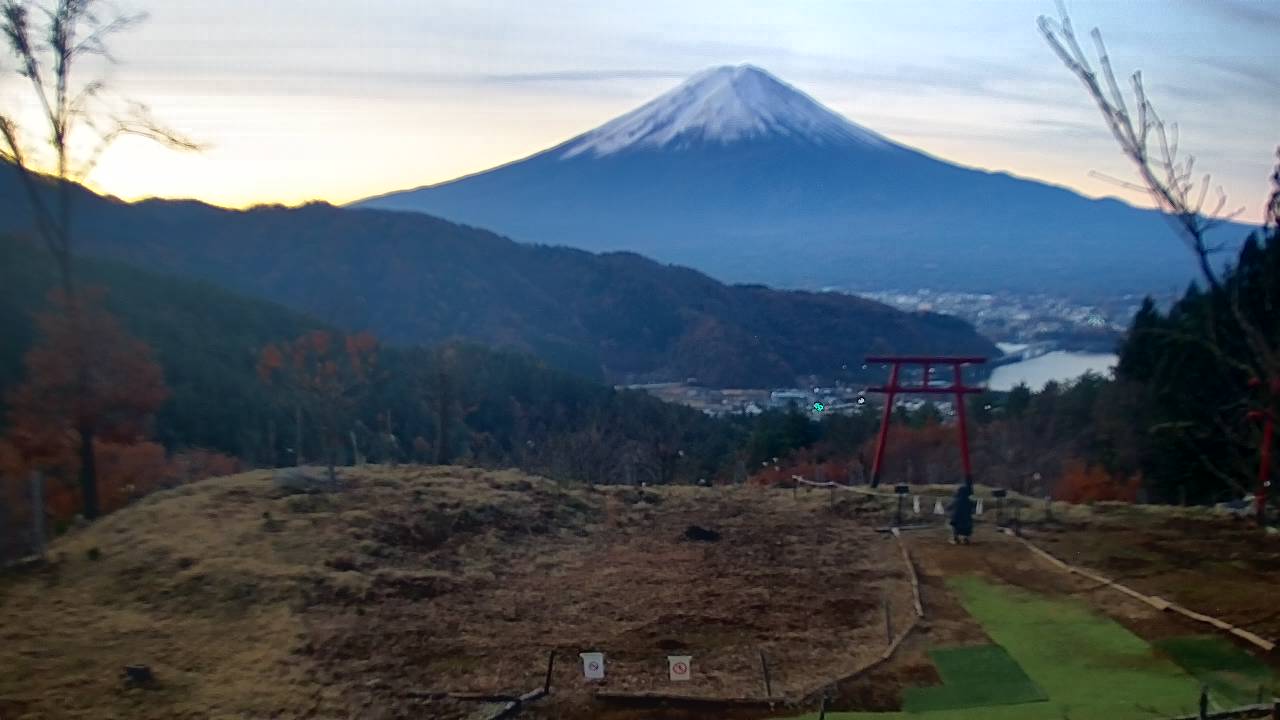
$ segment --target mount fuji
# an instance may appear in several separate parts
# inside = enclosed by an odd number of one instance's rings
[[[854,123],[758,67],[742,65],[707,69],[650,102],[599,127],[525,159],[444,183],[383,195],[358,202],[357,206],[426,213],[491,229],[521,241],[602,251],[630,250],[670,263],[692,266],[726,281],[814,288],[828,286],[862,289],[923,287],[975,291],[1047,292],[1077,296],[1124,292],[1155,292],[1179,289],[1191,278],[1192,264],[1161,214],[1109,199],[1093,200],[1061,187],[947,163]],[[1219,230],[1221,240],[1242,240],[1248,228],[1229,225]]]

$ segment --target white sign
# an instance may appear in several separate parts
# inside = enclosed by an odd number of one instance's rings
[[[935,501],[934,511],[933,511],[935,515],[945,515],[945,511],[944,506],[940,499]]]
[[[671,681],[691,681],[691,656],[668,656],[670,677]]]
[[[583,669],[584,675],[587,680],[603,680],[605,676],[604,654],[599,652],[584,652],[579,654],[583,662]]]

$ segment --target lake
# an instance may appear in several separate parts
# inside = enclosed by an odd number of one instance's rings
[[[1091,353],[1064,351],[1054,351],[1031,359],[997,367],[993,372],[988,384],[991,390],[1007,391],[1022,382],[1033,390],[1039,390],[1051,380],[1062,382],[1075,379],[1091,371],[1107,377],[1118,362],[1118,356],[1110,353]]]

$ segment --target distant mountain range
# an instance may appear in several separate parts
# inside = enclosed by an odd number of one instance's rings
[[[594,254],[574,249],[520,244],[495,234],[420,214],[339,208],[324,204],[231,211],[196,202],[153,200],[130,204],[75,189],[79,252],[119,260],[157,271],[198,279],[253,297],[272,300],[338,327],[371,330],[395,345],[466,339],[528,351],[559,367],[618,383],[698,378],[711,385],[757,387],[792,384],[800,377],[862,379],[861,362],[868,352],[934,352],[997,355],[999,351],[964,322],[941,315],[901,312],[876,302],[836,293],[782,292],[759,286],[727,286],[693,270],[661,264],[631,253]],[[0,234],[30,235],[32,222],[13,167],[0,165]]]
[[[1191,260],[1160,214],[1112,200],[1093,200],[1054,185],[954,165],[888,139],[851,122],[759,68],[745,65],[707,70],[630,113],[531,157],[450,182],[378,196],[355,204],[361,207],[423,212],[491,229],[521,241],[572,246],[594,251],[627,250],[699,269],[727,282],[760,282],[788,287],[932,288],[974,291],[1048,292],[1066,295],[1180,290],[1193,276]],[[1229,224],[1220,229],[1217,239],[1233,244],[1243,240],[1250,228]]]

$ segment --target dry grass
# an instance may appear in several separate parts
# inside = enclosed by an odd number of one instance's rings
[[[705,695],[760,695],[759,650],[770,656],[776,693],[796,691],[846,671],[884,647],[881,599],[889,595],[898,622],[905,623],[910,603],[895,547],[875,532],[874,502],[848,497],[831,506],[826,495],[752,489],[667,488],[658,490],[566,487],[517,473],[448,468],[367,468],[350,472],[346,490],[320,495],[283,495],[263,471],[216,479],[156,495],[54,543],[48,566],[0,578],[0,718],[425,717],[462,717],[477,707],[425,696],[438,691],[521,692],[540,684],[548,650],[560,652],[554,695],[541,711],[557,717],[595,716],[575,655],[584,649],[608,652],[609,689],[667,689],[665,654],[692,653],[696,680],[680,691]],[[158,678],[153,688],[126,688],[120,670],[129,663],[149,664]],[[720,542],[688,542],[682,534],[692,524],[719,530]]]

